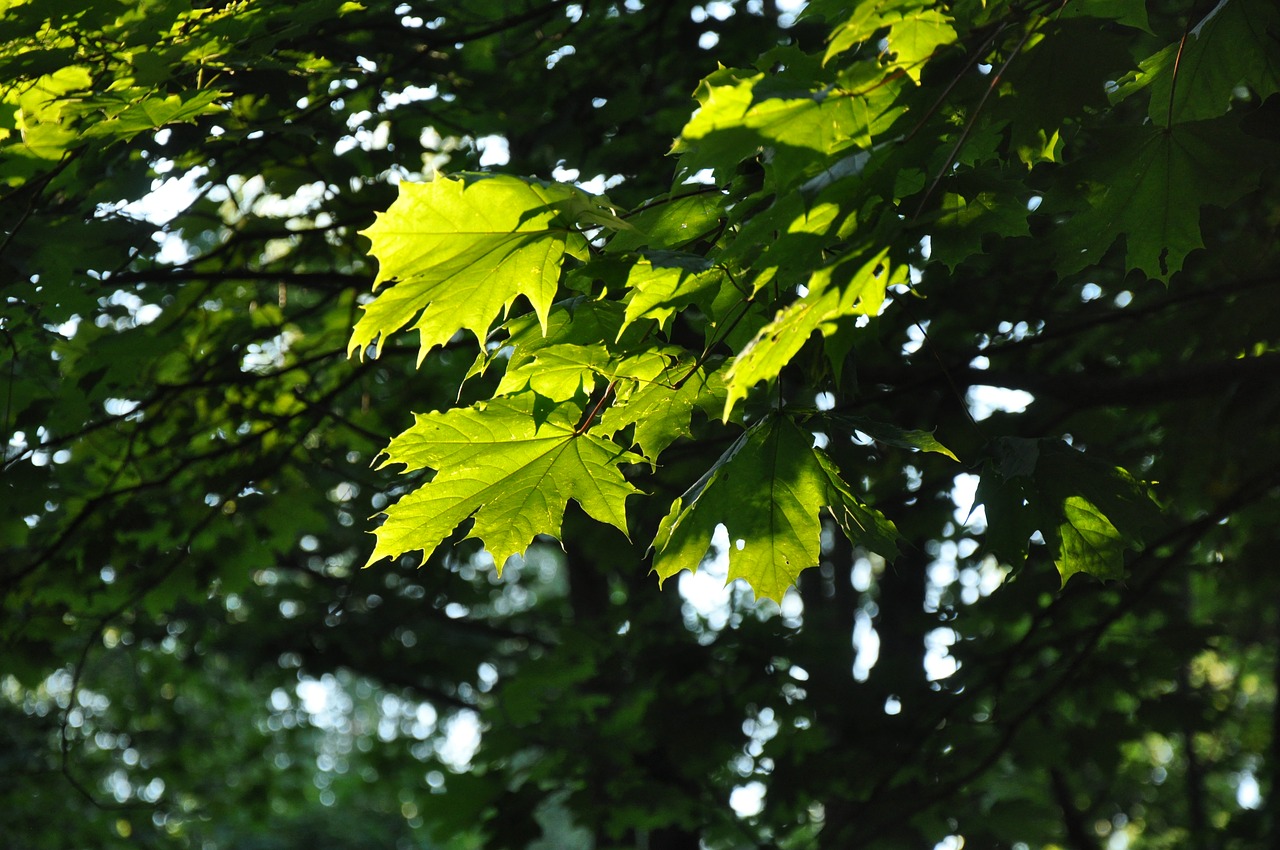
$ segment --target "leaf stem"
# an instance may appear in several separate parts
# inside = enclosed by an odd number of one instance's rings
[[[1176,52],[1171,77],[1165,130],[1170,130],[1172,126],[1175,95],[1179,74],[1180,62],[1191,28],[1191,21],[1189,17]]]
[[[687,192],[656,198],[645,203],[629,211],[619,214],[619,218],[626,218],[659,206],[692,197],[713,192],[724,193],[725,189],[717,185],[708,185]]]
[[[617,380],[615,379],[609,383],[599,399],[587,414],[574,432],[573,436],[581,436],[588,430],[607,401],[614,391]]]

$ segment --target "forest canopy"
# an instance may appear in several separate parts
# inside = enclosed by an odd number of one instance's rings
[[[1190,2],[497,2],[0,0],[0,508],[0,844],[25,847],[480,848],[1252,848],[1280,842],[1280,604],[1274,561],[1280,505],[1280,14],[1269,0]]]

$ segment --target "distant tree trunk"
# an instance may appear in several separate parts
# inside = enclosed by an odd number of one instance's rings
[[[699,850],[701,840],[697,834],[676,828],[662,828],[638,835],[637,850]]]
[[[566,512],[564,522],[566,530],[563,536],[569,587],[569,600],[575,623],[582,625],[601,619],[608,613],[610,606],[608,581],[604,553],[600,551],[594,551],[593,543],[598,543],[602,531],[592,525],[592,521],[581,515],[579,510],[572,508]]]
[[[1188,846],[1194,850],[1208,850],[1213,844],[1210,839],[1204,794],[1204,770],[1195,741],[1196,728],[1191,715],[1184,712],[1182,734],[1186,763],[1185,780],[1188,816]],[[1193,688],[1190,679],[1190,660],[1179,667],[1178,676],[1178,689],[1189,697],[1193,697]],[[1183,596],[1184,615],[1190,620],[1192,616],[1192,595],[1189,572],[1184,575]]]
[[[920,690],[924,682],[924,645],[925,621],[923,606],[929,555],[922,549],[909,545],[885,570],[879,580],[877,599],[879,612],[874,624],[880,641],[878,660],[868,683],[876,692],[878,697],[903,699],[910,693]]]
[[[1068,846],[1081,850],[1099,850],[1099,842],[1088,830],[1084,813],[1077,808],[1072,791],[1063,772],[1057,769],[1049,771],[1053,796],[1062,812]]]
[[[1278,693],[1272,708],[1272,723],[1270,749],[1266,762],[1270,776],[1269,787],[1264,786],[1264,799],[1268,801],[1269,821],[1269,845],[1272,850],[1280,850],[1280,800],[1276,799],[1280,796],[1280,694]],[[1280,693],[1280,611],[1278,612],[1273,647],[1275,654],[1275,663],[1273,675],[1273,686]]]

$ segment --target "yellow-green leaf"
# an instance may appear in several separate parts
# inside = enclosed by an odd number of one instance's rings
[[[886,70],[899,68],[919,84],[923,64],[940,46],[954,41],[957,34],[951,24],[951,19],[938,4],[930,2],[864,2],[857,5],[851,17],[832,31],[823,64],[882,30],[889,29],[888,33],[878,50],[887,59]]]
[[[577,421],[583,413],[580,407],[565,404],[535,420],[529,401],[500,399],[481,406],[415,416],[415,424],[388,444],[383,465],[404,464],[408,471],[429,468],[437,470],[436,476],[386,509],[386,522],[376,531],[377,543],[368,563],[418,549],[429,554],[464,521],[475,520],[467,537],[480,540],[492,555],[499,571],[508,557],[523,553],[538,534],[559,537],[565,505],[572,498],[589,516],[626,532],[625,499],[639,491],[623,478],[619,466],[644,460],[591,433],[577,433]]]
[[[1055,560],[1064,586],[1071,576],[1079,572],[1087,573],[1101,579],[1121,579],[1125,575],[1123,553],[1129,545],[1107,516],[1082,496],[1069,496],[1061,506],[1063,521],[1058,527],[1059,551]]]
[[[564,255],[584,257],[588,243],[576,228],[572,213],[581,210],[585,196],[579,189],[559,184],[542,185],[506,176],[471,175],[458,178],[440,177],[428,183],[402,183],[399,197],[364,233],[372,242],[371,252],[380,264],[373,290],[380,292],[356,325],[348,349],[351,354],[407,325],[420,333],[420,358],[464,329],[482,344],[495,321],[509,310],[518,296],[528,299],[544,328],[558,285]]]

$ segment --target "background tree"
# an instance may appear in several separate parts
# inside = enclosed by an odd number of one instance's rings
[[[3,315],[5,456],[0,534],[5,733],[0,834],[12,846],[686,847],[805,846],[1254,847],[1280,840],[1271,800],[1280,756],[1278,585],[1269,568],[1277,503],[1276,12],[1261,0],[1230,0],[1213,8],[1132,4],[813,4],[800,16],[771,4],[531,4],[51,2],[7,3],[0,18]],[[422,414],[513,392],[502,384],[542,336],[520,300],[504,341],[516,352],[458,390],[475,359],[476,339],[459,334],[421,363],[411,335],[382,334],[375,359],[345,356],[375,278],[360,233],[397,199],[395,183],[440,169],[576,180],[610,201],[572,201],[606,228],[564,273],[574,292],[628,298],[635,265],[773,275],[736,320],[696,279],[650,305],[673,316],[643,341],[682,347],[728,384],[746,418],[720,424],[724,394],[675,441],[619,427],[612,439],[661,463],[623,470],[651,496],[626,502],[632,542],[569,503],[559,544],[544,536],[500,573],[473,540],[359,569],[373,550],[368,519],[428,479],[369,469],[388,441]],[[771,417],[817,433],[861,505],[896,526],[898,557],[824,527],[817,562],[776,605],[735,586],[711,604],[687,575],[657,591],[645,549],[671,505],[744,430]],[[851,263],[871,246],[899,273],[883,311],[844,296],[876,267]],[[1117,489],[1116,465],[1153,484],[1163,512],[1149,519],[1137,489]],[[1124,580],[1064,580],[1073,565]],[[700,227],[691,241],[662,233],[672,222]],[[929,431],[959,459],[920,450]],[[706,168],[716,192],[682,182]],[[468,178],[467,188],[532,184]]]

